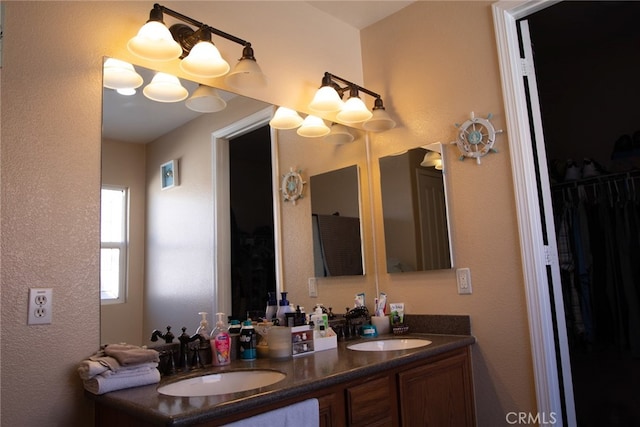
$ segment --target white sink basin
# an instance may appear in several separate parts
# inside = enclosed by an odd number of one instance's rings
[[[247,371],[236,371],[207,375],[186,379],[162,386],[157,389],[160,394],[172,396],[185,397],[205,396],[232,393],[255,389],[267,386],[275,383],[284,379],[286,375],[280,372],[268,370],[251,370]]]
[[[378,340],[361,342],[356,344],[349,345],[347,349],[359,351],[382,351],[405,350],[426,346],[432,343],[431,341],[422,339],[386,339],[384,340]]]

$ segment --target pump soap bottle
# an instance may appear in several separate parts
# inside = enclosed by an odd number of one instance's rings
[[[291,307],[289,302],[287,299],[287,292],[281,292],[281,300],[279,301],[279,305],[276,316],[279,321],[279,326],[288,326],[287,321],[286,313],[289,313],[295,311]]]
[[[199,326],[196,330],[196,334],[201,335],[202,339],[208,341],[210,338],[209,328],[209,324],[207,318],[206,318],[208,313],[206,312],[200,312],[197,314],[201,315],[201,318]]]
[[[275,292],[268,292],[268,300],[265,315],[265,320],[266,322],[270,322],[276,317],[277,313],[278,305]]]
[[[216,326],[212,332],[210,342],[212,353],[212,364],[215,366],[222,366],[230,364],[231,360],[231,339],[226,325],[224,319],[225,313],[217,313],[217,318]]]

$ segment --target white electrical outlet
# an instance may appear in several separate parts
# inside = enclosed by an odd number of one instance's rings
[[[314,297],[314,298],[318,296],[317,289],[317,281],[315,277],[313,277],[308,279],[309,297]]]
[[[41,324],[50,324],[52,321],[52,288],[30,288],[29,293],[28,316],[28,325]]]
[[[470,269],[468,268],[461,268],[456,270],[457,281],[458,293],[461,294],[471,294],[472,292],[471,280]]]

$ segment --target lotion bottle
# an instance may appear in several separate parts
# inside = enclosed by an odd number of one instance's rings
[[[217,319],[216,326],[212,332],[210,342],[212,353],[212,364],[215,366],[222,366],[230,364],[231,360],[231,339],[224,319],[225,313],[217,313]]]
[[[290,305],[289,301],[287,299],[287,292],[281,292],[281,300],[279,301],[279,305],[276,316],[278,318],[280,326],[289,326],[287,323],[286,313],[295,312]]]

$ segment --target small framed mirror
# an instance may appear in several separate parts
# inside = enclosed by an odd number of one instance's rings
[[[384,157],[379,159],[387,271],[389,273],[449,269],[453,267],[453,260],[450,239],[450,224],[448,215],[446,187],[444,168],[445,161],[441,143],[434,143]]]
[[[317,175],[311,176],[309,185],[311,198],[314,264],[315,277],[364,275],[362,251],[362,236],[360,216],[359,177],[357,165],[353,165],[344,168]]]

